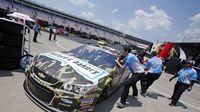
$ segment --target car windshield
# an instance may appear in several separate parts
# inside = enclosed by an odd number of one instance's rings
[[[88,63],[89,63],[96,66],[101,66],[101,65],[105,66],[109,68],[113,68],[115,65],[115,60],[117,57],[118,56],[114,53],[107,52],[106,50],[97,48],[92,46],[82,46],[75,49],[73,49],[67,53],[69,53],[69,54],[81,59],[85,60],[89,60]]]

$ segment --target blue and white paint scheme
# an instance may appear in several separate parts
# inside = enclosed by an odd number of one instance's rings
[[[97,84],[99,79],[104,77],[110,74],[106,71],[100,68],[93,65],[82,60],[72,56],[69,56],[69,55],[58,52],[50,52],[52,53],[48,53],[42,54],[42,55],[61,62],[60,66],[64,66],[68,65],[72,66],[73,69],[82,76],[88,80],[92,81],[95,84]]]

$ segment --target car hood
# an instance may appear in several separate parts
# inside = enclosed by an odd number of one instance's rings
[[[51,76],[51,77],[55,78],[60,81],[64,81],[69,83],[78,84],[85,84],[89,82],[95,84],[97,84],[99,79],[109,75],[109,74],[107,71],[95,66],[73,56],[71,56],[65,53],[56,52],[52,52],[50,53],[46,53],[39,55],[37,55],[34,59],[34,66],[46,74]]]

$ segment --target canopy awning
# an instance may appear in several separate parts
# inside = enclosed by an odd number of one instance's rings
[[[22,13],[15,12],[11,14],[7,14],[7,16],[15,18],[18,18],[23,19],[27,21],[35,22],[35,20],[34,20],[27,15]]]

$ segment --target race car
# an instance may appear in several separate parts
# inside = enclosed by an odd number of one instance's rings
[[[115,61],[119,55],[119,51],[115,49],[103,46],[83,45],[69,51],[57,52],[53,52],[36,55],[33,59],[30,65],[27,66],[25,72],[25,80],[23,85],[26,93],[29,98],[41,107],[47,111],[71,111],[75,112],[80,111],[93,111],[95,105],[97,101],[101,101],[115,91],[128,77],[129,72],[128,72],[127,68],[122,69],[116,65]]]

